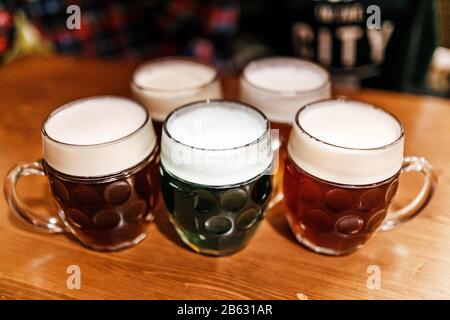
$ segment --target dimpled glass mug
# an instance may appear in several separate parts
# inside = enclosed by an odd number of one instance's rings
[[[178,107],[185,104],[206,99],[218,99],[222,98],[222,91],[220,82],[217,71],[213,65],[194,58],[177,56],[170,56],[168,57],[156,58],[140,65],[134,72],[131,83],[131,90],[132,96],[149,110],[153,119],[156,132],[159,136],[162,128],[162,124],[169,113]]]
[[[414,157],[403,157],[404,133],[401,123],[391,114],[381,109],[362,102],[340,99],[313,103],[299,110],[295,118],[296,122],[290,136],[284,174],[284,199],[288,209],[287,216],[291,228],[299,242],[316,252],[332,255],[342,255],[352,252],[361,247],[378,230],[388,230],[399,224],[412,218],[423,209],[433,195],[436,183],[436,179],[431,166],[424,158]],[[426,178],[421,191],[413,201],[398,211],[391,211],[389,207],[397,190],[400,173],[411,171],[421,172]]]
[[[156,136],[147,109],[128,99],[110,96],[102,96],[76,100],[61,107],[49,115],[42,127],[43,159],[34,162],[16,165],[9,173],[5,181],[4,189],[7,200],[13,213],[36,230],[52,233],[70,233],[86,246],[98,250],[118,250],[137,244],[145,238],[158,198],[159,180],[157,167],[159,162]],[[16,192],[16,183],[22,177],[28,175],[46,175],[49,180],[52,193],[59,209],[57,216],[45,218],[33,213],[21,202]]]
[[[273,157],[271,146],[270,123],[262,113],[252,107],[238,102],[221,100],[212,100],[189,104],[175,110],[167,118],[164,124],[161,145],[161,161],[160,170],[162,195],[171,220],[181,239],[196,252],[218,256],[228,255],[243,249],[253,236],[266,214],[272,190],[270,173]]]
[[[240,76],[239,96],[240,100],[256,107],[262,111],[270,120],[272,129],[278,130],[278,137],[273,137],[274,148],[280,155],[280,159],[285,156],[287,143],[292,126],[292,122],[299,107],[320,100],[331,98],[331,77],[328,71],[319,65],[294,57],[273,56],[254,60],[247,65]],[[281,169],[274,173],[274,193],[280,195],[281,184],[283,173]],[[278,163],[273,166],[277,171]]]

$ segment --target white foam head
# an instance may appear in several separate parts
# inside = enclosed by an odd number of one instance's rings
[[[156,136],[148,114],[147,110],[138,104],[126,98],[107,96],[101,96],[77,100],[63,106],[54,111],[47,119],[42,128],[43,136],[43,146],[44,158],[49,165],[56,170],[69,175],[83,177],[97,177],[117,173],[137,165],[150,155],[156,144]]]
[[[159,121],[163,121],[168,114],[176,108],[180,106],[194,101],[208,99],[218,99],[222,97],[222,93],[218,79],[217,72],[213,66],[191,58],[175,57],[169,57],[152,60],[143,64],[137,68],[134,74],[131,86],[134,97],[150,110],[153,118]]]
[[[395,175],[400,169],[402,164],[404,139],[403,128],[397,119],[390,114],[383,110],[362,102],[340,99],[326,100],[309,105],[299,111],[296,118],[296,124],[292,131],[288,146],[289,157],[303,170],[314,176],[324,180],[340,184],[361,185],[371,184],[383,181]]]
[[[270,144],[270,125],[265,116],[255,109],[241,103],[222,100],[215,100],[190,104],[178,109],[167,118],[163,128],[161,147],[161,162],[165,169],[173,175],[183,180],[202,185],[217,186],[231,185],[247,181],[265,172],[270,166],[273,156]]]
[[[271,121],[283,123],[291,123],[298,109],[306,104],[331,97],[331,86],[329,73],[323,68],[313,63],[301,59],[285,57],[274,57],[256,60],[250,63],[244,70],[241,77],[240,86],[240,94],[241,100],[251,104],[262,110],[268,117]]]

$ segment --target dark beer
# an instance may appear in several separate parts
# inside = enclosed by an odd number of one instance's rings
[[[49,178],[51,189],[56,201],[61,209],[60,215],[66,226],[82,243],[89,247],[100,250],[113,250],[123,248],[137,243],[145,238],[148,225],[154,218],[153,214],[157,204],[159,187],[158,160],[157,149],[148,158],[138,165],[123,172],[105,178],[91,179],[85,179],[78,177],[68,176],[54,170],[44,162],[45,171]]]
[[[118,250],[137,244],[146,237],[147,229],[157,205],[159,184],[159,175],[158,171],[159,159],[156,135],[148,111],[143,107],[128,99],[110,96],[103,96],[76,100],[59,108],[49,115],[42,127],[43,159],[33,162],[18,165],[10,171],[5,182],[5,188],[9,204],[13,212],[21,219],[40,231],[55,233],[69,232],[85,246],[98,250]],[[33,213],[20,201],[15,190],[17,181],[23,176],[32,174],[46,175],[49,180],[53,196],[59,207],[57,215],[45,218]]]

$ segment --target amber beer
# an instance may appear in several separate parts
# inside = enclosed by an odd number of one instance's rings
[[[40,231],[70,233],[86,246],[98,250],[118,250],[137,244],[145,238],[157,204],[159,183],[157,166],[159,162],[157,140],[148,111],[140,105],[128,99],[108,96],[77,100],[63,106],[52,113],[42,125],[43,159],[25,164],[17,165],[9,174],[5,182],[5,189],[10,207],[17,216]],[[17,196],[15,189],[17,180],[29,174],[47,175],[53,195],[59,207],[58,215],[45,219],[29,211]]]
[[[401,123],[392,115],[381,109],[362,102],[345,100],[326,100],[311,104],[299,110],[288,144],[288,154],[285,164],[284,183],[283,187],[285,202],[288,209],[287,217],[291,228],[299,242],[317,252],[332,255],[344,255],[362,247],[375,231],[389,229],[402,222],[410,219],[422,209],[433,194],[435,179],[431,166],[425,159],[414,157],[403,158],[404,133]],[[389,209],[398,187],[399,175],[408,171],[418,171],[424,174],[425,182],[422,190],[413,202],[399,211],[394,212]]]

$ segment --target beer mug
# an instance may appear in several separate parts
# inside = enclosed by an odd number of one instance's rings
[[[244,102],[253,105],[262,111],[271,122],[272,129],[278,130],[278,136],[273,138],[273,147],[280,155],[280,159],[284,158],[286,150],[287,141],[292,127],[292,122],[299,107],[322,99],[331,98],[331,77],[327,70],[316,64],[300,59],[292,57],[282,57],[276,56],[254,60],[245,67],[240,78],[239,99]],[[274,176],[274,193],[280,194],[282,175],[282,170],[278,170]],[[273,167],[278,168],[279,164],[277,162]]]
[[[153,59],[142,64],[135,70],[131,83],[131,91],[133,97],[150,111],[158,136],[161,132],[162,123],[170,112],[182,105],[196,101],[208,99],[218,99],[222,98],[222,91],[217,71],[214,66],[194,58],[174,56]]]
[[[258,59],[251,62],[246,66],[241,75],[240,80],[239,99],[244,102],[253,105],[262,111],[268,118],[271,121],[272,127],[281,131],[281,138],[286,144],[292,124],[292,123],[298,108],[307,104],[313,102],[331,97],[331,77],[327,70],[318,65],[308,61],[292,57],[282,57],[277,56]]]
[[[84,245],[97,250],[118,250],[137,244],[146,237],[148,224],[152,220],[158,197],[159,181],[157,166],[159,162],[157,140],[148,111],[143,107],[128,99],[109,96],[103,96],[76,100],[61,107],[49,115],[42,126],[43,159],[16,165],[8,174],[4,187],[6,198],[13,213],[36,230],[52,233],[70,233]],[[25,206],[19,198],[16,191],[16,184],[20,178],[29,175],[44,175],[48,177],[52,193],[59,209],[58,213],[48,219],[34,213]]]
[[[287,216],[289,224],[299,242],[316,252],[331,255],[342,255],[350,253],[363,246],[370,237],[378,230],[388,230],[412,218],[424,208],[433,194],[437,181],[431,165],[423,157],[403,157],[404,135],[402,124],[391,114],[377,107],[361,102],[342,99],[321,101],[307,105],[298,111],[288,144],[283,183],[284,199],[288,209]],[[395,212],[389,208],[396,193],[400,174],[412,171],[421,172],[425,178],[422,190],[412,202]]]
[[[210,100],[186,105],[175,110],[167,117],[163,127],[161,146],[161,157],[160,174],[162,195],[171,220],[182,241],[197,252],[210,255],[220,256],[232,254],[244,248],[256,231],[266,213],[271,194],[272,186],[270,177],[273,155],[271,147],[270,124],[267,118],[259,111],[250,106],[237,102],[221,100]]]

